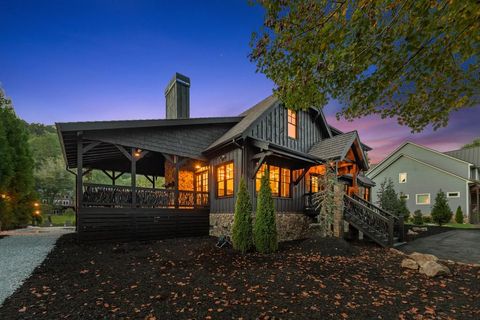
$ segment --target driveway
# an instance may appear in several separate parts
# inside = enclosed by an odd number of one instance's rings
[[[451,260],[459,262],[480,264],[480,229],[474,230],[454,230],[415,240],[399,248],[401,250],[407,253],[417,252],[433,254],[434,255],[441,259],[447,260]]]
[[[60,235],[74,231],[70,229],[58,228],[44,228],[31,227],[27,228],[3,232],[0,234],[8,236],[0,239],[0,306],[30,275],[37,266],[41,264],[47,255],[51,251]]]

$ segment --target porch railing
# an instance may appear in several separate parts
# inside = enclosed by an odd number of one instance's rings
[[[136,187],[136,207],[145,208],[200,208],[209,206],[209,199],[208,192],[185,191],[172,189],[153,189]],[[127,186],[117,186],[97,184],[84,184],[83,193],[82,205],[86,207],[131,207],[132,203],[132,188]],[[176,198],[178,193],[178,201]]]

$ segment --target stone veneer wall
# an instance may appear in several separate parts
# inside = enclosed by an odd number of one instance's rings
[[[277,213],[276,218],[278,241],[285,241],[306,238],[309,234],[309,226],[313,220],[302,213],[296,213],[287,212],[283,213]],[[210,213],[210,235],[212,236],[231,235],[231,229],[233,222],[233,213]]]

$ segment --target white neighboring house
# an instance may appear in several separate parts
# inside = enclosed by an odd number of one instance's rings
[[[384,178],[391,178],[394,184],[395,191],[406,199],[408,208],[411,213],[418,209],[425,215],[429,215],[437,193],[441,189],[446,193],[449,204],[454,213],[459,205],[470,223],[479,223],[480,207],[480,147],[456,150],[443,153],[411,142],[405,142],[367,173],[367,177],[375,182],[376,186],[372,188],[372,200],[375,204],[378,200],[377,193]]]

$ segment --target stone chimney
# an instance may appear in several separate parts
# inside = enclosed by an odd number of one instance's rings
[[[187,77],[176,72],[174,76],[170,81],[165,90],[166,104],[166,119],[185,119],[190,117],[190,108],[189,97],[190,79]]]

